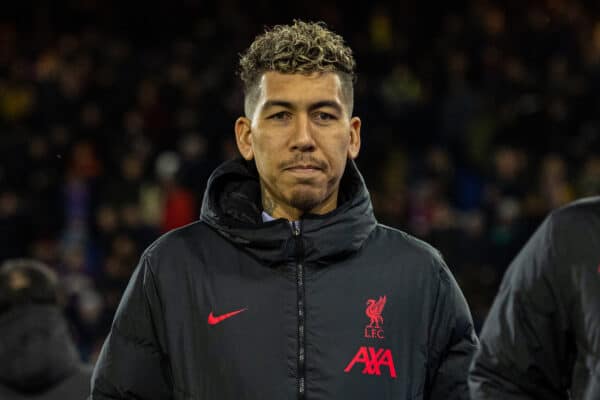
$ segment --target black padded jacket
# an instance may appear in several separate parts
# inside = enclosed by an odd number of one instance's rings
[[[92,399],[192,399],[196,400],[373,399],[468,399],[467,371],[478,344],[466,301],[439,254],[429,246],[401,232],[378,224],[374,217],[368,192],[354,163],[349,163],[341,183],[338,209],[324,215],[306,215],[294,225],[283,219],[262,223],[259,184],[254,164],[235,159],[223,165],[211,175],[203,204],[200,221],[166,234],[145,251],[122,300],[94,373]]]
[[[91,366],[82,364],[76,347],[73,342],[65,319],[59,307],[54,305],[30,304],[15,307],[9,311],[0,315],[0,400],[83,400],[90,394]]]
[[[518,400],[533,399],[556,400],[600,400],[600,197],[581,200],[551,213],[509,267],[481,334],[481,348],[474,361],[469,381],[473,400],[486,399]]]

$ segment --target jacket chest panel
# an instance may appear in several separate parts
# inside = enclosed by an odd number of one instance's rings
[[[177,361],[173,362],[173,377],[175,385],[183,391],[203,399],[235,398],[240,399],[293,398],[296,373],[294,356],[296,351],[295,285],[280,272],[267,268],[249,260],[239,265],[234,258],[227,263],[206,266],[186,276],[187,286],[168,302],[167,318],[169,351]]]
[[[201,258],[212,260],[210,265],[190,265],[177,269],[178,276],[171,278],[186,285],[167,285],[179,289],[166,295],[167,339],[169,352],[173,360],[173,378],[176,389],[202,399],[238,398],[243,399],[297,399],[299,376],[303,376],[307,399],[355,398],[357,393],[366,398],[390,399],[395,398],[418,398],[423,391],[428,353],[427,342],[429,333],[427,328],[433,307],[434,296],[430,274],[413,265],[403,266],[397,257],[380,257],[369,252],[365,257],[356,257],[321,268],[308,263],[303,264],[302,300],[304,307],[304,374],[299,374],[299,305],[298,259],[270,269],[242,252],[224,251]]]
[[[326,268],[317,272],[313,269],[308,269],[306,283],[306,383],[308,397],[312,399],[353,398],[361,397],[382,399],[401,398],[416,398],[423,390],[425,383],[427,356],[428,324],[433,300],[426,280],[403,280],[398,266],[383,262],[378,265],[363,264],[359,262],[349,262],[339,267]]]

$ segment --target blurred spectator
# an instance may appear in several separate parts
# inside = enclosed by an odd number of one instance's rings
[[[593,155],[586,159],[584,165],[577,182],[578,190],[581,196],[588,197],[594,194],[600,193],[600,155]]]
[[[13,190],[9,189],[0,190],[0,236],[2,239],[0,242],[0,259],[6,259],[21,256],[27,253],[32,234],[33,227],[31,226],[31,222],[26,216],[24,199]]]
[[[200,134],[195,132],[191,132],[183,136],[178,145],[178,151],[181,156],[181,165],[178,172],[179,178],[183,186],[189,189],[196,198],[202,198],[209,176],[219,163],[219,159],[208,153],[208,143],[206,138]]]
[[[196,204],[192,193],[178,183],[178,176],[181,161],[179,156],[175,153],[169,152],[165,152],[158,157],[156,165],[156,173],[161,187],[163,199],[163,207],[162,214],[161,231],[165,232],[192,222],[198,217]]]
[[[0,18],[0,258],[35,257],[55,268],[68,289],[68,312],[82,356],[92,358],[108,329],[108,325],[138,252],[163,232],[196,220],[208,177],[217,164],[238,155],[230,122],[243,105],[232,66],[245,43],[266,25],[287,22],[293,18],[321,19],[350,40],[363,74],[357,78],[355,113],[369,123],[358,164],[372,190],[373,204],[382,221],[436,243],[458,276],[476,319],[483,320],[503,270],[548,211],[576,198],[600,193],[600,101],[600,9],[593,2],[573,1],[527,2],[518,6],[496,2],[469,0],[433,8],[421,3],[368,2],[351,9],[329,2],[297,3],[274,9],[263,3],[252,5],[234,0],[215,5],[186,1],[173,7],[169,2],[143,7],[110,1],[59,2],[48,8],[33,0],[7,3]]]
[[[542,161],[540,175],[540,190],[543,201],[546,206],[546,210],[549,211],[562,206],[573,200],[573,190],[571,186],[568,182],[568,174],[566,162],[561,156],[555,155],[547,155]]]

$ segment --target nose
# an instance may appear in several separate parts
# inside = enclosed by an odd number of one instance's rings
[[[292,150],[297,150],[303,152],[307,152],[314,151],[316,147],[312,130],[310,123],[309,117],[306,115],[300,115],[296,120],[294,131],[291,143]]]

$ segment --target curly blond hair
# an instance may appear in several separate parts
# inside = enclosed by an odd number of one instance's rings
[[[259,95],[258,88],[259,79],[265,71],[274,71],[284,73],[293,73],[310,74],[316,72],[334,72],[338,74],[341,80],[344,99],[350,115],[352,115],[353,101],[353,86],[355,79],[355,61],[351,49],[345,45],[344,40],[341,36],[327,29],[323,22],[306,22],[294,20],[292,25],[278,25],[258,36],[240,58],[240,76],[244,85],[245,103],[245,113],[248,117],[252,115]]]

